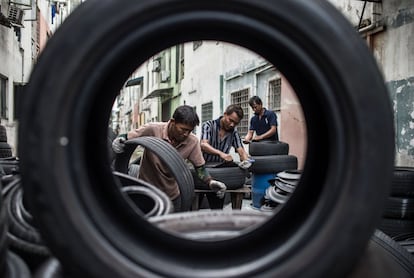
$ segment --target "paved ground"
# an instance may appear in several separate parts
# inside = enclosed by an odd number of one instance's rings
[[[252,200],[250,199],[244,198],[242,201],[242,206],[241,210],[259,211],[261,210],[252,206]],[[227,200],[226,204],[223,208],[223,210],[230,211],[228,210],[233,210],[231,204],[230,200]],[[203,202],[205,202],[203,207],[207,206],[208,207],[208,204],[206,199],[204,199]],[[210,210],[209,208],[200,208],[200,210]],[[267,213],[270,211],[264,211]]]
[[[242,204],[242,208],[240,209],[245,210],[253,210],[256,209],[251,206],[252,202],[252,200],[248,199],[243,199]],[[230,203],[225,206],[224,206],[223,210],[232,210],[231,203]]]

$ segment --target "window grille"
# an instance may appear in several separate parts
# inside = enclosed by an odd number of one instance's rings
[[[271,80],[269,83],[268,105],[268,109],[271,110],[275,111],[279,111],[281,107],[281,79],[279,78],[280,79]]]
[[[245,89],[231,93],[231,104],[235,104],[240,105],[243,110],[244,114],[244,116],[237,127],[238,133],[239,131],[240,136],[244,136],[246,135],[248,131],[249,117],[249,103],[248,105],[249,97],[249,89]]]
[[[213,104],[212,102],[208,102],[201,105],[201,122],[203,123],[209,120],[212,120],[213,116]]]

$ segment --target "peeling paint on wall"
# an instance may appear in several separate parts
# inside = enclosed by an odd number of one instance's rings
[[[405,154],[414,158],[414,76],[406,79],[394,81],[391,81],[387,83],[391,96],[393,102],[395,117],[396,145],[397,152]]]
[[[412,9],[402,9],[404,10],[400,10],[394,15],[389,17],[387,21],[388,21],[387,24],[388,27],[397,28],[404,25],[409,24],[414,22],[414,13]]]

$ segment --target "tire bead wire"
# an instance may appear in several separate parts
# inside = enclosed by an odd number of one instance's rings
[[[140,179],[136,178],[120,172],[114,171],[112,174],[121,180],[122,187],[121,190],[126,190],[127,191],[131,189],[135,191],[137,187],[141,188],[145,188],[153,192],[152,196],[155,198],[154,201],[159,203],[159,208],[157,214],[161,215],[171,213],[173,210],[172,203],[168,196],[163,192],[159,189],[153,185]],[[130,189],[123,189],[126,187],[130,187]],[[151,216],[147,214],[146,217]]]

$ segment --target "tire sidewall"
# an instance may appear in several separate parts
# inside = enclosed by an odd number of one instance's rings
[[[128,276],[153,274],[179,276],[186,272],[195,275],[192,266],[196,260],[201,271],[224,277],[232,274],[226,269],[238,269],[241,276],[299,276],[306,270],[309,277],[323,276],[340,277],[347,273],[368,240],[380,215],[380,210],[391,174],[393,159],[393,139],[392,112],[381,75],[368,50],[349,24],[330,4],[320,1],[228,1],[224,2],[192,1],[178,2],[162,11],[165,1],[99,1],[89,0],[64,23],[52,38],[34,71],[23,106],[25,111],[19,128],[22,166],[25,190],[34,195],[33,206],[54,251],[73,272],[99,277],[103,274]],[[106,138],[106,125],[98,119],[109,116],[111,105],[121,84],[137,66],[162,49],[189,39],[214,39],[232,42],[256,51],[271,62],[280,65],[280,69],[294,83],[304,110],[309,132],[307,158],[302,181],[281,214],[273,218],[254,232],[226,243],[239,253],[231,257],[222,243],[213,244],[216,256],[207,260],[204,254],[209,254],[211,247],[171,237],[141,221],[129,226],[114,216],[122,212],[122,205],[104,208],[113,191],[108,186],[112,181],[106,153],[102,154],[107,142],[103,139],[93,145],[87,138]],[[257,243],[255,255],[239,245],[242,239]],[[180,244],[180,256],[167,260],[175,244]],[[103,227],[105,223],[122,223],[113,226],[114,238]],[[115,248],[98,246],[102,239],[109,240]],[[348,236],[354,230],[361,231],[356,239]],[[129,53],[138,52],[138,56],[132,64]],[[152,264],[154,257],[158,259],[157,270]],[[119,74],[113,74],[113,68],[122,69]],[[62,234],[71,235],[62,242]],[[268,237],[280,239],[268,243]],[[374,157],[381,151],[382,159]],[[351,129],[352,137],[344,134]],[[286,229],[282,231],[274,228],[282,226]],[[228,259],[226,266],[219,263]],[[57,229],[50,231],[52,223]],[[84,223],[74,223],[73,218]],[[89,229],[91,223],[98,226]],[[82,190],[75,189],[80,183]],[[348,72],[359,72],[357,76]]]

